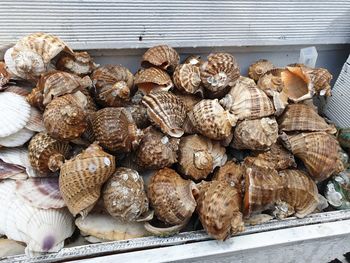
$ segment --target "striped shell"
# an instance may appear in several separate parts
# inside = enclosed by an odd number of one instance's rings
[[[155,93],[156,92],[163,91],[167,91],[173,87],[173,84],[171,79],[169,75],[164,71],[158,68],[152,67],[151,68],[143,69],[139,70],[135,75],[134,79],[134,83],[143,94]]]
[[[252,79],[257,82],[262,75],[266,72],[274,68],[274,65],[269,61],[265,59],[260,59],[249,66],[248,72],[248,76]]]
[[[159,93],[150,94],[143,97],[142,103],[147,107],[147,111],[149,119],[165,133],[173,137],[181,137],[184,133],[183,126],[186,116],[186,109],[184,104],[181,99],[173,94],[166,92],[157,92]]]
[[[173,72],[177,65],[179,64],[180,58],[176,50],[171,47],[167,45],[159,45],[151,48],[146,51],[142,57],[142,59],[141,63],[142,67],[147,67],[155,66],[167,71],[172,72]]]
[[[84,151],[73,158],[67,161],[62,165],[59,178],[59,185],[61,194],[71,213],[75,216],[80,213],[84,217],[89,213],[99,198],[102,185],[105,183],[115,170],[115,157],[105,152],[96,144],[92,144]]]
[[[176,68],[173,75],[173,79],[175,87],[180,91],[184,93],[195,94],[200,87],[201,82],[199,66],[195,65],[189,63],[187,64],[182,64],[176,67]]]
[[[74,54],[65,53],[57,60],[56,65],[56,69],[60,70],[75,74],[79,76],[82,76],[90,74],[98,65],[94,63],[90,55],[86,52],[74,52]]]
[[[108,107],[119,107],[123,106],[129,102],[133,91],[134,77],[130,71],[126,68],[120,65],[108,65],[97,68],[92,74],[91,78],[95,87],[95,97],[98,102],[102,105]]]
[[[257,82],[257,87],[265,92],[268,96],[272,97],[275,91],[276,92],[282,92],[284,86],[281,77],[281,73],[286,69],[280,68],[275,68],[267,71],[262,75],[261,76]]]

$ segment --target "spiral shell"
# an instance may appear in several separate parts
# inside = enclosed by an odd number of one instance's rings
[[[227,53],[216,53],[208,55],[207,61],[202,64],[200,68],[200,76],[203,84],[206,89],[210,95],[210,97],[216,98],[221,97],[227,92],[229,88],[234,86],[240,75],[240,70],[236,60],[233,56]]]
[[[173,72],[177,65],[179,64],[180,58],[176,50],[171,47],[167,45],[159,45],[151,48],[146,51],[142,57],[142,61],[141,62],[142,67],[148,67],[155,66],[167,71],[172,72]]]
[[[252,79],[257,82],[262,75],[266,72],[274,68],[275,66],[269,61],[265,59],[260,59],[249,66],[248,72],[248,76]]]
[[[106,182],[108,178],[112,175],[115,170],[115,157],[105,152],[96,144],[91,144],[86,150],[64,163],[61,168],[59,180],[60,191],[65,202],[71,213],[75,216],[80,213],[84,217],[89,213],[99,198],[102,185]]]
[[[233,187],[225,181],[212,181],[210,182],[204,182],[205,186],[200,191],[197,201],[197,209],[201,223],[208,234],[218,240],[224,240],[232,234],[238,233],[244,231],[244,226],[242,218],[242,213],[240,212],[241,206],[241,196],[238,190],[234,187]]]
[[[257,87],[265,92],[268,96],[272,97],[275,91],[276,92],[282,92],[282,91],[284,87],[281,77],[281,73],[286,69],[280,68],[276,68],[268,70],[264,73],[264,75],[263,73],[257,82]]]
[[[158,219],[170,225],[177,225],[186,222],[192,215],[196,207],[196,202],[193,196],[192,192],[196,185],[192,181],[183,179],[173,170],[169,168],[163,168],[154,175],[152,177],[147,191],[150,203],[153,208]]]
[[[126,109],[122,108],[104,108],[91,115],[92,117],[92,125],[95,137],[99,144],[104,148],[111,151],[122,152],[129,152],[136,146],[137,146],[141,138],[141,132],[137,127],[130,113]]]
[[[148,200],[144,189],[144,185],[143,180],[136,170],[134,170],[127,168],[121,167],[117,168],[113,175],[108,179],[104,186],[102,193],[104,204],[109,214],[115,218],[119,218],[126,221],[133,221],[137,220],[140,216],[148,211]]]
[[[93,72],[91,77],[95,88],[95,96],[97,100],[101,105],[109,107],[119,107],[123,106],[130,101],[131,96],[133,91],[134,78],[131,72],[126,68],[120,65],[108,65],[100,67]]]
[[[174,84],[176,88],[180,91],[184,93],[195,94],[200,87],[201,82],[199,66],[195,65],[188,63],[189,64],[184,64],[177,66],[174,72],[173,77]]]
[[[11,78],[11,74],[7,71],[6,66],[7,65],[3,62],[0,62],[0,90],[4,89],[3,86],[4,86],[9,82]]]
[[[218,140],[222,140],[230,136],[232,132],[232,128],[235,124],[236,120],[235,116],[224,110],[222,106],[219,103],[217,99],[213,100],[203,100],[196,104],[191,112],[189,112],[188,116],[196,130],[203,135],[211,139]]]
[[[224,181],[225,181],[236,188],[240,194],[241,193],[243,192],[243,175],[244,175],[242,166],[232,160],[227,162],[216,171],[213,177],[213,180]]]
[[[160,169],[166,167],[168,167],[177,162],[177,152],[179,144],[179,139],[175,138],[170,138],[158,131],[151,127],[149,127],[144,131],[144,135],[136,152],[136,161],[139,166],[143,168],[150,169]]]
[[[147,108],[147,112],[150,119],[155,125],[159,127],[165,133],[173,137],[181,137],[184,132],[182,126],[184,123],[186,116],[186,109],[184,104],[181,99],[173,94],[166,92],[159,92],[157,93],[151,94],[144,96],[142,102]]]
[[[65,53],[57,60],[56,65],[56,69],[60,70],[75,74],[79,76],[82,76],[90,74],[98,65],[94,63],[90,55],[86,52],[74,52],[74,54]]]
[[[198,181],[206,178],[216,167],[221,166],[226,162],[227,156],[225,152],[225,148],[221,146],[219,142],[214,142],[209,139],[199,135],[189,135],[181,138],[179,149],[179,168],[180,172],[191,179]]]
[[[58,170],[62,165],[65,160],[68,156],[69,151],[69,147],[68,143],[56,140],[52,138],[46,133],[42,132],[43,133],[39,133],[32,138],[28,146],[29,157],[30,163],[34,169],[44,174],[50,172],[54,172]]]
[[[156,92],[163,91],[167,91],[173,87],[173,84],[171,79],[169,75],[164,71],[158,68],[150,67],[152,68],[142,69],[140,70],[135,74],[134,83],[143,94],[155,93]]]

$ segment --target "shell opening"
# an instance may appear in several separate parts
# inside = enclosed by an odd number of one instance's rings
[[[51,155],[48,162],[48,167],[50,171],[54,172],[58,171],[63,164],[65,160],[65,158],[62,154],[58,153]]]

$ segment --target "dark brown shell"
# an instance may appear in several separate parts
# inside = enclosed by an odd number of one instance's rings
[[[169,75],[164,71],[158,68],[152,67],[151,68],[143,69],[139,70],[135,75],[135,79],[134,82],[135,84],[142,93],[145,94],[153,93],[161,91],[167,91],[171,88],[173,87],[173,83]]]
[[[135,105],[131,105],[124,108],[129,111],[131,114],[138,128],[143,129],[143,128],[147,128],[151,124],[148,118],[147,112],[147,108],[143,105],[141,104],[137,104]]]
[[[60,57],[56,63],[56,68],[60,70],[75,74],[81,76],[87,75],[91,73],[97,66],[93,61],[93,60],[90,55],[86,52],[74,52],[74,54],[72,54],[66,53],[61,56]]]
[[[180,58],[176,50],[171,47],[167,45],[159,45],[151,48],[146,51],[142,57],[142,61],[141,62],[142,67],[148,67],[155,66],[167,71],[172,72],[173,72],[177,65],[179,64]]]
[[[257,82],[262,75],[269,70],[273,69],[275,66],[269,61],[265,59],[260,59],[249,66],[248,72],[248,76],[252,79]]]
[[[244,172],[243,174],[243,169],[241,165],[231,160],[227,162],[216,171],[213,177],[213,180],[223,180],[230,184],[230,185],[235,187],[238,191],[240,193],[244,192],[243,191],[242,186],[243,178]]]

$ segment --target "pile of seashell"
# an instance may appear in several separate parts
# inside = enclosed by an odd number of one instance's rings
[[[329,96],[332,76],[326,69],[307,67],[298,63],[278,69],[268,60],[260,60],[249,66],[249,78],[242,76],[235,57],[226,53],[211,54],[204,60],[197,56],[190,56],[180,64],[180,56],[174,49],[166,45],[155,46],[147,50],[142,57],[141,68],[134,76],[127,68],[120,65],[97,66],[87,52],[75,52],[56,36],[44,33],[35,33],[21,39],[5,53],[4,62],[0,62],[0,233],[10,239],[26,243],[28,253],[60,251],[65,240],[72,235],[76,226],[89,242],[126,239],[151,235],[170,235],[189,227],[197,218],[209,235],[223,241],[231,235],[244,231],[244,224],[256,224],[272,218],[282,219],[293,215],[300,218],[321,209],[323,198],[318,194],[317,184],[345,170],[341,157],[342,151],[335,137],[336,129],[318,114],[312,102],[313,95]]]

